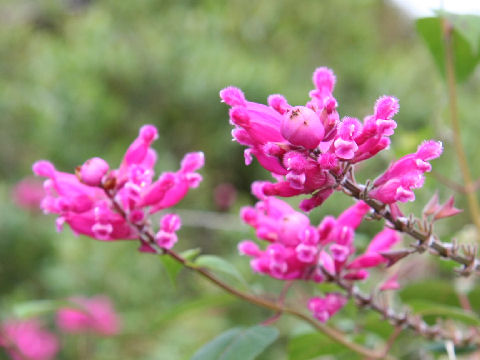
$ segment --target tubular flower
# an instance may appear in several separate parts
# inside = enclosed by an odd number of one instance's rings
[[[388,250],[400,240],[396,231],[386,228],[375,236],[363,254],[356,256],[356,248],[354,242],[355,231],[361,223],[364,217],[371,209],[365,202],[359,201],[345,211],[337,218],[328,215],[318,226],[313,226],[304,214],[296,211],[287,203],[274,197],[264,195],[259,189],[262,183],[253,183],[253,193],[261,200],[253,207],[244,207],[241,211],[241,219],[256,230],[257,237],[268,243],[263,249],[251,240],[242,241],[238,246],[239,252],[252,258],[250,263],[253,271],[282,280],[291,280],[295,279],[318,282],[323,282],[335,277],[353,281],[363,280],[369,275],[367,269],[388,263],[381,253]],[[309,304],[309,308],[320,321],[325,321],[343,306],[346,300],[340,294],[329,294],[324,298],[313,298]]]
[[[5,322],[0,328],[0,347],[4,347],[13,360],[53,360],[59,349],[58,339],[53,334],[43,329],[40,323],[35,318],[23,321],[17,320],[10,320]]]
[[[118,317],[113,308],[111,301],[107,298],[103,296],[97,296],[92,298],[76,297],[69,300],[76,306],[71,308],[62,308],[57,313],[57,324],[63,331],[72,333],[91,332],[106,336],[114,335],[119,332],[120,324]]]
[[[278,179],[278,183],[264,183],[262,190],[265,195],[288,197],[303,194],[312,194],[311,198],[303,201],[300,205],[301,210],[308,211],[320,205],[332,194],[335,182],[334,175],[340,175],[342,163],[355,163],[368,159],[387,147],[390,142],[389,138],[393,133],[397,123],[392,119],[399,109],[398,100],[392,97],[384,96],[377,100],[374,109],[374,114],[366,117],[363,122],[351,117],[341,119],[337,111],[338,104],[333,95],[336,78],[330,69],[322,67],[315,70],[313,77],[315,89],[310,92],[310,101],[304,106],[291,106],[283,96],[277,94],[269,96],[267,105],[247,101],[242,91],[234,87],[228,87],[219,92],[223,102],[230,106],[230,122],[235,128],[232,133],[234,140],[247,147],[245,151],[245,159],[247,166],[255,155],[260,164]]]
[[[107,162],[100,158],[92,158],[76,169],[76,174],[70,174],[56,170],[53,164],[44,160],[36,162],[33,166],[33,171],[36,175],[48,178],[44,183],[45,195],[41,203],[41,207],[45,213],[58,214],[57,227],[59,231],[66,222],[76,234],[81,234],[105,241],[138,238],[134,225],[141,225],[147,213],[152,213],[174,206],[187,194],[189,189],[197,187],[203,178],[196,171],[204,165],[204,155],[200,152],[186,154],[178,171],[162,173],[158,178],[154,180],[154,167],[157,157],[155,151],[149,146],[158,138],[157,129],[151,125],[145,125],[140,130],[138,136],[128,148],[118,169],[111,170]],[[175,230],[167,231],[171,238],[176,238],[174,232],[179,228],[174,226]],[[118,206],[120,206],[124,214],[119,213]],[[173,245],[174,241],[169,241],[168,246]]]

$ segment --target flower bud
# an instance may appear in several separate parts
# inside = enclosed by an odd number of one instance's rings
[[[86,161],[79,169],[79,175],[80,181],[87,185],[92,186],[100,186],[102,179],[109,169],[109,166],[107,162],[100,158],[96,157]]]
[[[281,125],[281,133],[284,138],[294,145],[302,146],[308,149],[312,149],[316,148],[324,137],[324,128],[317,114],[312,110],[306,107],[300,106],[296,106],[286,112]]]

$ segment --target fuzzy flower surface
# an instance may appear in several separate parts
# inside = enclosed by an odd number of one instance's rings
[[[148,215],[174,206],[183,199],[190,189],[198,186],[203,177],[195,171],[205,165],[203,152],[187,153],[181,162],[180,169],[175,172],[165,172],[156,177],[154,169],[157,156],[151,145],[158,137],[157,129],[151,125],[145,125],[140,130],[138,136],[128,148],[119,167],[112,170],[106,161],[97,157],[90,159],[76,169],[75,174],[58,171],[51,162],[43,160],[36,162],[33,166],[34,174],[48,178],[44,183],[45,195],[41,203],[41,207],[45,213],[58,214],[57,227],[60,231],[64,223],[68,224],[74,233],[86,235],[98,240],[107,241],[138,238],[134,225],[141,225]],[[167,218],[160,229],[170,237],[167,242],[163,236],[161,243],[170,248],[176,241],[175,231],[178,230],[180,222],[176,221],[178,225],[166,226]],[[117,210],[120,206],[126,217]]]

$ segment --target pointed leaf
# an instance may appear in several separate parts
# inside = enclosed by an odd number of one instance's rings
[[[179,273],[183,267],[183,265],[174,259],[167,255],[164,255],[160,257],[168,276],[170,281],[171,281],[172,285],[176,285],[176,280]],[[179,254],[188,261],[193,259],[200,253],[200,249],[195,248],[193,249],[189,249]]]
[[[261,325],[248,328],[233,328],[223,333],[197,351],[190,360],[253,360],[269,346],[278,336],[278,330],[272,327],[260,326]]]

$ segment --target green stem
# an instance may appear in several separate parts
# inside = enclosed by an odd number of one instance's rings
[[[449,104],[451,124],[453,133],[454,147],[458,160],[460,169],[465,185],[466,193],[470,215],[473,222],[477,230],[477,241],[479,240],[480,228],[480,209],[474,189],[474,183],[471,176],[470,169],[461,139],[460,124],[458,113],[456,86],[454,63],[452,28],[451,24],[445,19],[443,19],[443,32],[445,48],[445,62]]]

